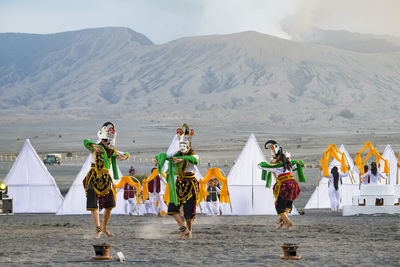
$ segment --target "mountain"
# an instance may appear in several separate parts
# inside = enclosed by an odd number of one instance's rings
[[[268,127],[280,126],[293,127],[344,127],[370,124],[374,127],[386,127],[398,125],[400,85],[400,53],[395,51],[372,53],[363,53],[339,49],[330,45],[290,41],[255,32],[246,32],[224,35],[214,35],[183,38],[164,44],[156,45],[143,35],[126,28],[100,28],[45,35],[19,34],[12,33],[0,34],[0,49],[5,52],[0,55],[0,110],[3,114],[16,112],[24,114],[63,113],[78,116],[101,116],[112,113],[121,116],[147,116],[155,118],[172,118],[183,117],[209,120],[214,123],[242,121],[251,124],[264,124]]]

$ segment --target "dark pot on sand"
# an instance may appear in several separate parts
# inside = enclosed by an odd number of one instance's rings
[[[301,256],[299,255],[297,255],[297,248],[300,246],[296,244],[287,243],[283,243],[281,246],[284,254],[280,256],[282,258],[280,259],[295,260],[300,260],[301,258]]]
[[[111,244],[108,244],[105,243],[101,244],[93,244],[93,245],[95,252],[96,256],[92,258],[95,260],[111,260],[112,258],[112,256],[109,256],[109,252],[110,250]]]

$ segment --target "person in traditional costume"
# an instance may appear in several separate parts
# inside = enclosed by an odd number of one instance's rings
[[[384,179],[386,179],[386,177],[378,170],[376,162],[372,162],[371,165],[371,170],[370,170],[361,177],[363,180],[364,181],[369,179],[369,184],[376,184],[381,183],[381,178]]]
[[[219,215],[220,209],[218,194],[220,192],[220,188],[218,186],[218,182],[215,178],[211,180],[210,180],[207,187],[207,190],[209,194],[206,198],[206,202],[207,214],[212,216]]]
[[[120,152],[114,149],[117,134],[114,125],[110,122],[105,122],[98,134],[99,141],[96,143],[86,139],[84,141],[84,146],[92,152],[91,164],[91,168],[85,177],[83,181],[87,199],[86,208],[91,211],[92,218],[95,226],[96,238],[99,238],[103,232],[108,236],[114,236],[108,231],[107,226],[111,215],[111,211],[116,205],[116,191],[109,170],[112,163],[114,179],[118,179],[118,174],[117,170],[116,159],[123,160],[127,160],[129,157],[129,153]],[[102,224],[100,226],[99,210],[104,209]]]
[[[149,197],[149,202],[150,200],[151,204],[153,207],[152,209],[156,215],[160,215],[162,211],[166,212],[167,211],[167,207],[163,200],[162,187],[164,187],[165,189],[166,182],[164,178],[162,178],[160,174],[156,174],[158,175],[148,183]],[[156,168],[152,168],[151,173],[152,173]]]
[[[137,202],[136,197],[137,193],[136,191],[136,187],[134,187],[126,183],[123,188],[123,192],[124,204],[125,215],[133,215],[134,212],[136,207]],[[131,167],[128,172],[129,172],[129,176],[134,176],[135,174],[135,170],[132,165]]]
[[[304,166],[304,162],[300,160],[290,160],[290,153],[286,152],[284,153],[282,148],[275,140],[270,140],[265,143],[265,149],[271,149],[272,158],[269,163],[262,162],[257,165],[262,169],[262,179],[267,181],[266,187],[271,187],[272,173],[275,177],[276,182],[273,187],[273,191],[275,199],[275,207],[279,217],[277,221],[277,229],[282,228],[285,224],[285,228],[288,229],[294,225],[287,215],[291,212],[293,205],[293,201],[300,195],[300,188],[298,183],[292,174],[292,170],[297,170],[298,178],[301,183],[306,181],[302,167]]]
[[[328,184],[328,190],[330,199],[331,211],[333,212],[337,212],[339,211],[340,197],[340,187],[342,183],[342,177],[348,176],[348,172],[344,173],[339,172],[337,167],[335,165],[331,170],[330,174],[327,178],[329,179]],[[321,169],[321,176],[323,176],[323,173]]]
[[[134,211],[136,207],[137,202],[136,197],[137,191],[136,193],[136,188],[126,183],[123,188],[124,192],[123,198],[125,203],[124,202],[125,215],[133,215]]]
[[[197,165],[200,157],[193,151],[191,141],[194,134],[194,130],[189,128],[188,124],[183,124],[182,127],[177,129],[177,135],[179,142],[179,151],[173,154],[162,153],[155,156],[155,162],[160,173],[163,166],[166,160],[169,160],[167,176],[167,180],[169,191],[169,199],[168,214],[173,216],[179,226],[179,231],[181,232],[180,239],[186,238],[191,239],[192,237],[192,229],[196,213],[196,209],[199,199],[199,184],[195,177],[195,165]],[[183,219],[180,213],[181,207],[183,210]],[[175,176],[177,177],[175,182]]]

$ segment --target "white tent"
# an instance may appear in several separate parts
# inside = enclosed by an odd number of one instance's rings
[[[266,182],[261,179],[261,170],[257,165],[261,162],[266,161],[264,156],[253,133],[251,134],[247,142],[230,171],[227,178],[228,180],[228,187],[230,199],[232,206],[232,213],[229,206],[225,204],[223,206],[223,214],[228,215],[276,215],[275,205],[274,204],[275,200],[273,195],[272,188],[266,188]],[[293,207],[292,214],[298,214],[297,210]],[[275,180],[271,183],[274,184]]]
[[[342,178],[343,185],[344,184],[353,184],[351,177],[354,177],[356,185],[358,182],[358,169],[355,167],[354,162],[347,150],[343,144],[340,145],[339,151],[345,154],[345,157],[346,163],[349,167],[348,169],[349,175],[345,177]],[[337,166],[339,170],[341,165],[334,157],[331,163],[330,162],[329,169],[330,169],[335,166]]]
[[[397,172],[399,171],[397,165],[398,158],[395,155],[390,145],[387,145],[382,155],[383,158],[389,161],[389,170],[390,170],[388,183],[391,184],[395,185],[397,180]],[[384,168],[384,164],[381,160],[380,168],[379,168],[381,173],[384,174],[383,172]],[[386,183],[386,181],[383,181],[383,183]]]
[[[351,171],[356,183],[354,185],[349,176],[341,178],[343,183],[341,187],[341,199],[339,207],[342,208],[343,205],[352,205],[352,195],[359,195],[358,172],[356,168],[355,168],[353,159],[350,156],[347,150],[342,143],[339,149],[345,155],[346,161],[349,166],[349,175]],[[319,185],[317,185],[315,189],[307,203],[304,209],[313,209],[330,208],[330,202],[328,188],[328,179],[324,178],[321,178]],[[340,163],[335,159],[333,159],[329,166],[329,170],[330,169],[335,166],[340,166]]]
[[[86,211],[86,196],[84,188],[82,182],[91,167],[90,158],[93,155],[89,155],[86,160],[81,169],[70,188],[61,206],[56,214],[59,215],[69,215],[90,214],[90,211]],[[124,204],[123,193],[117,191],[117,200],[116,207],[112,210],[112,214],[124,214]],[[122,175],[120,170],[118,167],[118,174],[121,178]],[[111,165],[110,170],[111,177],[113,176],[112,167]]]
[[[55,213],[62,203],[63,199],[59,189],[54,179],[45,166],[28,139],[27,138],[18,156],[11,169],[4,180],[8,187],[8,194],[13,200],[13,211],[16,213]]]

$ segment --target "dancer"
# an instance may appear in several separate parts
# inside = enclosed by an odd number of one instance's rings
[[[275,207],[279,217],[277,221],[277,229],[282,228],[285,224],[285,228],[288,229],[294,225],[287,215],[292,211],[293,201],[300,195],[300,188],[292,173],[292,170],[297,170],[299,181],[304,183],[306,180],[302,168],[304,165],[304,161],[290,160],[290,153],[286,152],[284,153],[281,146],[275,140],[270,140],[265,143],[265,149],[271,148],[272,159],[269,163],[263,162],[258,164],[259,168],[263,169],[263,173],[262,178],[263,180],[267,179],[267,187],[270,187],[272,178],[272,173],[274,174],[276,182],[273,188],[275,199]]]
[[[114,149],[116,138],[116,134],[114,126],[111,122],[106,122],[98,133],[98,137],[101,141],[96,143],[86,139],[84,141],[84,145],[88,150],[92,151],[91,168],[87,174],[83,181],[87,199],[86,210],[90,210],[95,227],[96,233],[96,238],[99,238],[103,232],[108,236],[114,236],[106,229],[111,215],[111,210],[116,206],[116,193],[111,176],[108,170],[110,167],[110,157],[112,162],[114,178],[118,179],[116,159],[123,160],[127,160],[129,157],[129,153],[120,152]],[[103,220],[101,226],[100,225],[99,210],[102,210],[104,207]]]
[[[342,182],[342,177],[348,176],[348,172],[344,173],[339,172],[337,167],[335,165],[331,170],[331,174],[327,177],[325,177],[329,179],[328,184],[329,195],[330,199],[331,211],[333,212],[337,212],[339,211],[340,197],[340,189]],[[323,176],[323,173],[321,167],[321,176]]]
[[[167,179],[169,190],[170,202],[168,208],[168,214],[173,216],[177,223],[178,223],[181,234],[179,238],[182,239],[186,238],[191,239],[192,237],[192,229],[194,220],[196,213],[196,208],[199,198],[199,184],[195,177],[195,167],[198,163],[199,157],[192,149],[191,140],[195,132],[186,124],[182,124],[182,128],[177,128],[177,135],[179,142],[179,151],[174,154],[168,155],[165,153],[158,154],[155,158],[155,162],[160,172],[166,160],[169,160]],[[180,216],[180,208],[183,207],[184,219]],[[175,180],[175,176],[177,176],[176,183]]]
[[[380,171],[378,170],[376,162],[372,162],[371,165],[371,170],[370,170],[361,177],[362,179],[367,180],[369,175],[369,184],[377,184],[382,182],[381,179],[381,178],[386,179],[386,177],[382,175]]]

